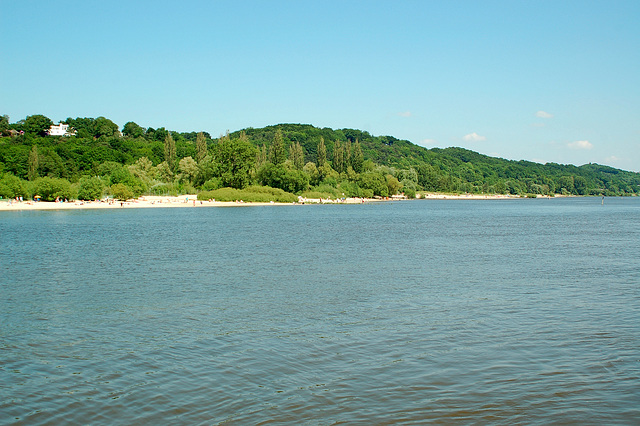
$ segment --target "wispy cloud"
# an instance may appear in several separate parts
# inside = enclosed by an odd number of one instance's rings
[[[572,149],[587,150],[589,150],[593,148],[593,144],[586,140],[582,140],[573,142],[567,144],[568,147]]]
[[[398,112],[397,115],[403,117],[411,117],[412,115],[413,114],[409,111],[406,111],[402,112]]]
[[[535,116],[539,118],[543,118],[548,119],[553,117],[553,115],[547,112],[541,110],[537,112],[536,112]]]
[[[486,139],[486,137],[480,135],[475,132],[463,136],[465,137],[461,138],[465,141],[470,142],[474,142],[485,141]]]
[[[434,139],[424,139],[421,141],[421,145],[425,146],[429,146],[434,145],[437,141]]]

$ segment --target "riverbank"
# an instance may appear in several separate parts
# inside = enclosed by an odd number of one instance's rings
[[[382,201],[376,199],[348,198],[341,200],[315,199],[301,199],[296,203],[262,202],[250,202],[238,201],[224,202],[212,200],[198,200],[196,194],[176,196],[144,196],[137,199],[122,202],[114,200],[84,201],[78,200],[66,202],[56,202],[0,200],[0,211],[43,210],[64,210],[142,208],[172,208],[215,207],[281,205],[326,204],[358,204]]]
[[[43,210],[67,210],[90,209],[139,208],[146,208],[161,207],[165,208],[192,207],[221,207],[279,205],[332,204],[360,204],[390,201],[396,201],[400,198],[348,198],[336,200],[324,199],[310,199],[300,198],[298,202],[294,203],[264,202],[248,202],[238,201],[224,202],[212,200],[198,200],[196,194],[176,196],[145,196],[124,202],[108,199],[97,201],[82,201],[78,200],[66,202],[56,202],[0,200],[0,211]],[[422,195],[417,199],[477,200],[517,199],[521,196],[497,194],[484,195],[476,194],[455,194],[427,193]]]

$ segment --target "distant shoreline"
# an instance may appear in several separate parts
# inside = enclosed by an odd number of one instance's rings
[[[84,201],[77,200],[66,202],[57,202],[0,200],[0,211],[63,210],[108,209],[141,208],[182,208],[205,207],[234,207],[247,206],[290,205],[333,204],[362,204],[391,201],[395,201],[399,199],[353,198],[347,198],[343,200],[315,199],[303,199],[299,202],[293,203],[271,202],[251,202],[235,201],[227,202],[203,200],[198,200],[196,194],[176,196],[145,196],[135,199],[121,202],[116,200]],[[483,195],[475,194],[464,194],[460,195],[436,193],[428,193],[417,200],[492,200],[519,199],[524,198],[519,196],[498,194]],[[537,198],[547,198],[545,195]]]

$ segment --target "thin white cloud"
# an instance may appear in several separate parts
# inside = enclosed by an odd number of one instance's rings
[[[402,112],[398,112],[397,115],[403,117],[411,117],[412,115],[413,114],[409,111],[406,111]]]
[[[486,139],[486,137],[480,135],[475,132],[468,134],[463,137],[463,140],[469,142],[474,142],[485,141]]]
[[[437,141],[434,139],[424,139],[421,141],[421,145],[425,146],[426,145],[434,145]]]
[[[619,161],[621,159],[615,156],[610,156],[605,159],[606,164],[607,163],[615,163]]]
[[[573,142],[567,144],[568,147],[572,149],[587,150],[589,150],[593,148],[593,144],[586,140],[582,140]]]
[[[536,112],[535,116],[539,118],[543,118],[548,119],[553,117],[553,115],[547,112],[541,110],[537,112]]]

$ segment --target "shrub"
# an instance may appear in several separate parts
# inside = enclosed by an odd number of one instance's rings
[[[98,177],[84,177],[79,180],[78,185],[78,199],[83,200],[93,200],[101,198],[104,188],[104,184],[102,180]]]
[[[65,179],[59,178],[42,177],[35,180],[33,183],[34,196],[36,195],[40,196],[42,201],[53,201],[57,198],[66,199],[73,199],[74,194],[70,182]]]
[[[296,202],[299,198],[295,195],[284,191],[280,189],[262,186],[252,186],[241,190],[227,187],[211,191],[204,191],[198,194],[198,199],[201,200],[215,199],[217,201],[236,201],[240,200],[248,202],[281,202],[285,203]]]
[[[112,196],[116,199],[124,201],[133,198],[134,195],[132,190],[128,187],[122,183],[118,183],[111,186],[110,191]]]

